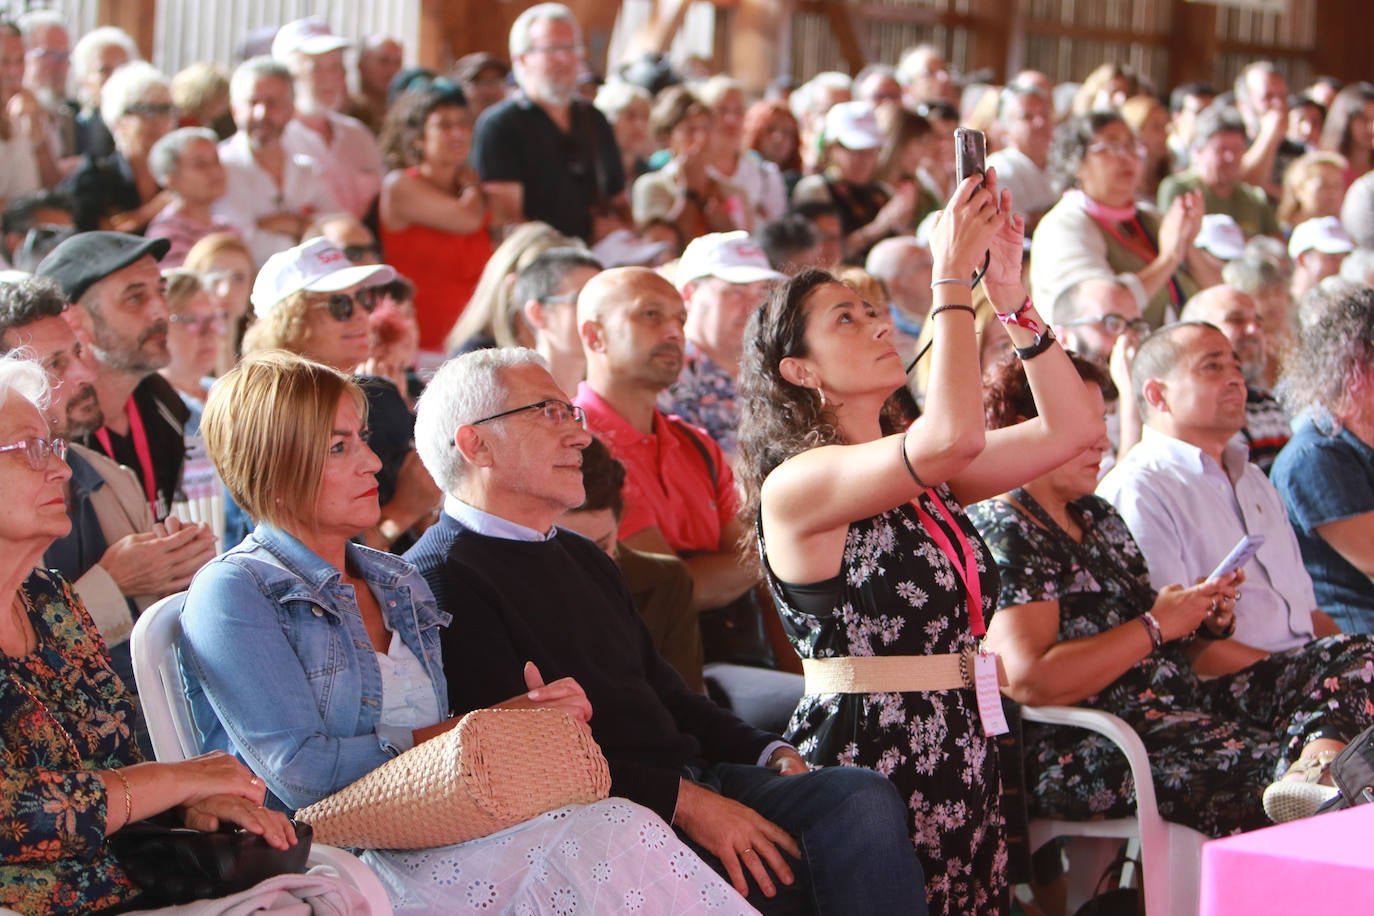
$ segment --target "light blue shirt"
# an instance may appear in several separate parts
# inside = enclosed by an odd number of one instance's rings
[[[1148,562],[1152,585],[1157,590],[1171,584],[1190,585],[1213,570],[1243,536],[1261,533],[1266,539],[1255,558],[1243,567],[1246,577],[1236,609],[1237,641],[1272,653],[1298,647],[1314,638],[1312,611],[1318,607],[1312,585],[1279,494],[1260,469],[1247,461],[1247,447],[1233,440],[1225,449],[1222,467],[1196,447],[1145,426],[1141,440],[1099,484],[1097,494],[1112,503],[1125,520]]]

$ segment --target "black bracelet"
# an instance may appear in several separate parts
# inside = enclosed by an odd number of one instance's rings
[[[906,452],[906,442],[909,431],[909,427],[901,438],[899,445],[902,459],[906,469],[914,482],[922,489],[929,489],[928,485],[922,480],[916,472]]]
[[[936,307],[929,312],[928,316],[928,320],[933,318],[942,311],[951,310],[965,311],[976,318],[976,311],[972,306],[961,304],[945,304]]]
[[[1015,347],[1014,351],[1017,357],[1024,362],[1034,358],[1047,350],[1056,340],[1051,329],[1047,327],[1042,334],[1037,335],[1033,343],[1025,347]]]

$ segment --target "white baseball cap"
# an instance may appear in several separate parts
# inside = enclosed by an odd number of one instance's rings
[[[715,277],[732,284],[743,284],[766,280],[781,280],[784,275],[772,269],[764,252],[751,238],[747,231],[738,230],[730,232],[708,234],[692,239],[679,260],[674,279],[680,293],[689,282],[708,276]]]
[[[1203,216],[1200,227],[1194,242],[1195,247],[1202,249],[1223,260],[1229,261],[1241,256],[1245,250],[1246,239],[1240,227],[1232,217],[1226,214],[1208,214]]]
[[[292,294],[303,290],[313,292],[336,292],[358,285],[372,286],[387,283],[397,278],[396,270],[386,265],[352,265],[343,252],[326,238],[321,236],[271,256],[258,273],[250,297],[256,317],[264,318],[280,303]]]
[[[830,108],[825,117],[823,133],[826,143],[837,143],[850,150],[860,151],[880,148],[885,141],[885,136],[877,120],[874,107],[870,102],[853,101],[836,104]]]
[[[316,17],[309,17],[288,22],[279,29],[271,44],[271,56],[281,62],[286,62],[291,54],[298,52],[310,55],[321,54],[350,47],[352,42],[334,33],[323,19]]]
[[[1296,226],[1290,238],[1288,248],[1290,257],[1295,260],[1304,252],[1314,249],[1325,254],[1344,254],[1354,250],[1355,245],[1337,217],[1330,216],[1310,219]]]

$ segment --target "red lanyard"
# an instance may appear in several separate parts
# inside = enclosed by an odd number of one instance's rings
[[[146,495],[155,518],[159,518],[153,462],[145,428],[132,394],[126,404],[126,413],[129,420],[130,434],[141,469]],[[114,460],[115,455],[108,429],[102,426],[95,434],[106,454]]]
[[[912,504],[925,531],[949,560],[956,573],[965,586],[972,634],[978,638],[985,634],[986,628],[982,612],[982,590],[976,558],[967,537],[942,499],[932,496],[931,499],[954,534],[958,547],[958,551],[946,533],[922,506],[919,500],[914,500]]]
[[[1104,231],[1112,236],[1125,247],[1149,264],[1158,256],[1158,252],[1136,215],[1129,220],[1134,226],[1144,244],[1126,238],[1119,230],[1116,224],[1092,214],[1094,219]],[[1181,291],[1171,274],[1167,283],[1172,303],[1177,306],[1181,300]]]

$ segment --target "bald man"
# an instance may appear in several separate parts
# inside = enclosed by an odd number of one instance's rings
[[[649,268],[620,268],[602,272],[587,282],[577,300],[578,327],[587,360],[587,375],[574,400],[586,413],[589,427],[626,467],[625,510],[619,527],[619,539],[636,550],[682,556],[692,576],[697,610],[724,607],[748,592],[761,577],[756,563],[741,564],[738,545],[743,530],[736,517],[738,506],[730,464],[707,433],[657,409],[657,396],[676,381],[684,361],[686,306],[674,286]]]
[[[1246,425],[1236,437],[1249,448],[1249,459],[1268,475],[1278,453],[1291,437],[1290,418],[1273,394],[1262,387],[1267,361],[1265,333],[1255,300],[1240,289],[1223,284],[1206,289],[1190,298],[1184,308],[1181,320],[1206,322],[1220,329],[1230,342],[1239,360],[1246,384]]]

